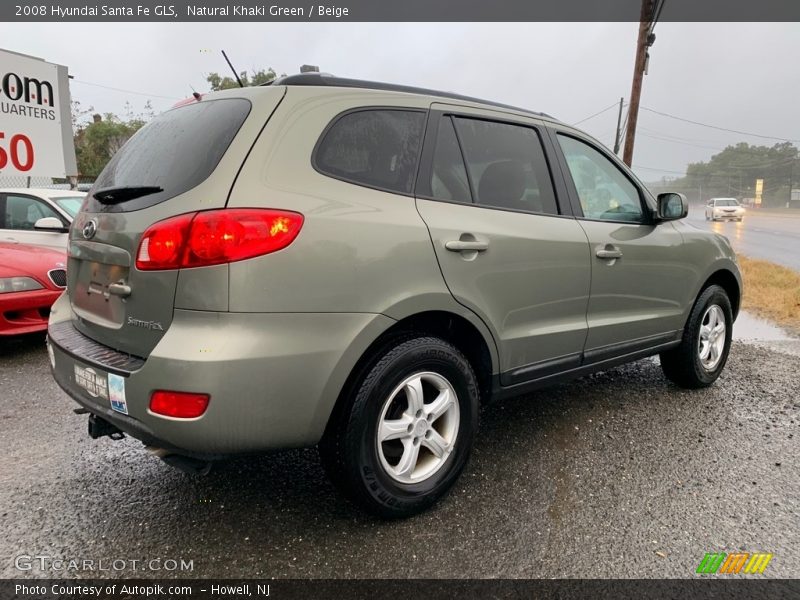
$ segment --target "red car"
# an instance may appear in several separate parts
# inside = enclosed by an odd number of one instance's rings
[[[66,287],[66,257],[64,251],[38,246],[14,243],[0,242],[0,336],[14,335],[46,331],[51,306]]]

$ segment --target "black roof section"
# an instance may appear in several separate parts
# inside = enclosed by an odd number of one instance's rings
[[[281,77],[262,85],[313,86],[323,86],[367,89],[399,92],[432,96],[476,103],[507,109],[555,120],[552,116],[542,112],[537,112],[514,106],[463,95],[447,92],[417,87],[338,77],[325,73],[310,72]]]

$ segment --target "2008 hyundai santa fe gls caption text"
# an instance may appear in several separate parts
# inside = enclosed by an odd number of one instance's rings
[[[546,115],[440,92],[310,74],[285,77],[269,85],[218,92],[165,112],[143,128],[119,151],[97,179],[70,232],[67,292],[54,305],[49,325],[49,348],[55,379],[90,415],[90,435],[134,435],[173,465],[201,472],[209,462],[229,454],[316,444],[332,481],[354,502],[383,517],[409,516],[430,506],[451,487],[465,465],[477,429],[479,404],[659,353],[665,376],[683,388],[712,385],[725,365],[741,294],[741,279],[733,251],[724,237],[682,224],[688,205],[681,194],[651,195],[635,176],[597,141]]]

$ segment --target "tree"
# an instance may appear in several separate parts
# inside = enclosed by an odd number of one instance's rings
[[[108,113],[102,118],[96,114],[95,120],[80,131],[76,136],[75,143],[79,175],[89,177],[97,177],[111,158],[135,132],[145,124],[145,120],[135,119],[127,121],[121,121],[115,114]]]
[[[257,86],[274,80],[277,76],[276,72],[271,68],[252,71],[249,75],[245,70],[238,74],[245,87],[250,86]],[[227,76],[222,76],[216,72],[208,73],[206,79],[210,86],[210,91],[217,91],[239,87],[239,83],[234,78]]]
[[[71,116],[73,131],[74,134],[86,125],[85,120],[94,113],[94,108],[91,106],[86,109],[83,109],[80,102],[73,99],[71,102]]]
[[[132,104],[127,101],[124,106],[124,119],[110,112],[103,115],[93,114],[93,108],[83,109],[77,100],[72,100],[73,135],[79,176],[84,177],[96,178],[114,154],[142,127],[156,115],[149,99],[140,112],[136,112]],[[92,121],[87,122],[87,117],[92,114]]]
[[[776,143],[772,147],[751,145],[742,141],[734,146],[729,146],[706,162],[688,164],[686,177],[675,181],[675,187],[702,189],[703,199],[718,196],[728,196],[740,198],[752,198],[755,194],[754,188],[756,179],[764,179],[763,201],[764,205],[782,206],[789,198],[790,182],[795,188],[800,177],[800,154],[797,147],[789,142]]]

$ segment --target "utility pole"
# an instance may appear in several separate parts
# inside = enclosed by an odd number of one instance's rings
[[[655,8],[656,0],[642,0],[642,5],[632,86],[631,91],[623,160],[630,168],[632,163],[634,144],[643,79],[647,66],[649,56],[648,49],[655,42],[655,35],[652,31],[656,19]]]
[[[614,148],[614,154],[618,156],[621,142],[621,122],[623,107],[624,98],[620,98],[618,117]]]

